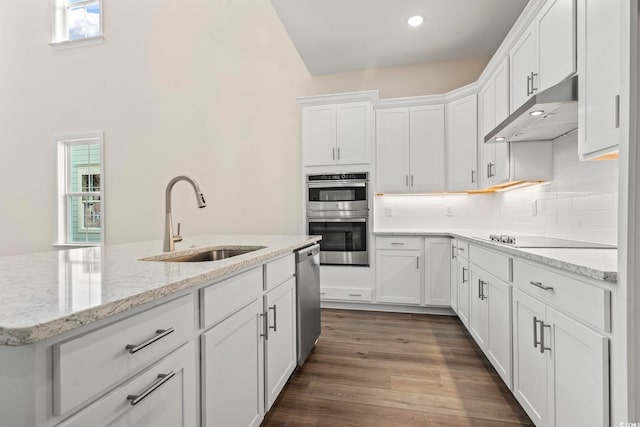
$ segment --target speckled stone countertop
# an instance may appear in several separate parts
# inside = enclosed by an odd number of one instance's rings
[[[446,236],[466,240],[476,245],[485,247],[514,256],[598,280],[609,282],[617,282],[617,249],[587,249],[583,248],[577,249],[555,248],[520,248],[479,239],[473,236],[488,236],[488,231],[467,230],[437,231],[409,229],[409,230],[394,229],[373,231],[375,235],[416,236]]]
[[[176,253],[191,253],[210,247],[234,245],[266,246],[260,250],[218,261],[185,263],[146,261],[140,259],[162,254],[162,241],[155,241],[90,248],[83,248],[32,254],[0,257],[0,345],[23,345],[40,341],[174,293],[220,279],[237,271],[252,267],[320,240],[320,236],[286,235],[210,235],[204,236],[185,237],[183,242],[176,244]]]

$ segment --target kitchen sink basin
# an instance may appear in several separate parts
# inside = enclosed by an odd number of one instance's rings
[[[192,253],[181,255],[178,254],[174,255],[145,258],[145,261],[178,262],[198,262],[217,261],[241,255],[266,248],[263,246],[229,246],[227,247],[221,247],[211,248]]]

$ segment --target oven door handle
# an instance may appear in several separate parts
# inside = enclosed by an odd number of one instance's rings
[[[337,187],[366,187],[367,183],[365,182],[326,182],[321,183],[311,182],[307,183],[308,188],[324,188],[329,189]]]
[[[332,218],[323,218],[319,217],[313,218],[308,217],[307,220],[309,222],[363,222],[361,223],[367,222],[368,218],[366,217],[354,217]]]

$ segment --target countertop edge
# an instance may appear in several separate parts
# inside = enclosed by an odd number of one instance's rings
[[[152,289],[95,307],[88,308],[79,312],[63,316],[50,321],[26,327],[12,328],[0,327],[0,346],[21,346],[33,344],[95,322],[174,294],[187,289],[200,286],[208,282],[219,281],[235,273],[264,263],[270,260],[318,242],[322,238],[318,236],[312,236],[302,241],[298,244],[286,246],[275,249],[269,253],[241,259],[217,271],[211,271],[163,285]]]
[[[593,279],[610,283],[617,283],[617,271],[604,271],[573,263],[537,254],[532,253],[522,249],[509,247],[499,244],[475,238],[454,232],[443,231],[375,231],[372,233],[377,236],[436,236],[449,237],[464,240],[480,246],[549,266],[565,271],[573,273]]]

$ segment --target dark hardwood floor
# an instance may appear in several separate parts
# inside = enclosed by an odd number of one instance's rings
[[[322,310],[322,334],[305,365],[294,374],[263,422],[263,426],[441,426],[508,427],[533,425],[488,361],[484,357],[460,321],[456,317],[340,310]]]

